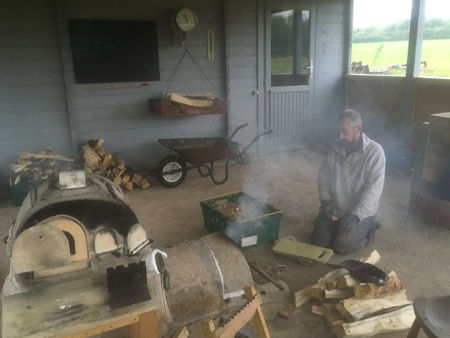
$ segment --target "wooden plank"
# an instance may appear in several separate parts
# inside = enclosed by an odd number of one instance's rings
[[[380,298],[365,298],[363,299],[354,297],[343,300],[341,303],[346,312],[352,316],[353,320],[360,320],[366,317],[379,311],[396,307],[407,305],[413,303],[407,299],[406,292],[405,290],[400,291],[400,292]]]
[[[381,315],[350,323],[343,323],[339,325],[335,325],[331,331],[340,338],[351,337],[362,337],[360,336],[368,337],[383,333],[400,331],[409,329],[412,325],[415,319],[414,311],[412,305],[407,305],[401,309]]]
[[[158,321],[158,317],[157,312],[158,311],[155,310],[142,314],[139,315],[139,333],[141,338],[158,338],[159,336]]]
[[[139,319],[139,315],[135,315],[129,317],[117,319],[107,323],[91,328],[69,335],[64,336],[64,338],[83,338],[104,333],[119,328],[126,326],[132,325],[138,323]]]

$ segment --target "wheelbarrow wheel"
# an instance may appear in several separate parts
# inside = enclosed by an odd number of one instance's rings
[[[159,162],[157,169],[158,169],[158,173],[157,178],[161,184],[167,187],[175,187],[181,184],[184,180],[187,174],[186,163],[180,158],[176,156],[167,156]]]

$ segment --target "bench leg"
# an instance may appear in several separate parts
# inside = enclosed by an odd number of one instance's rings
[[[158,323],[157,310],[149,312],[139,315],[139,322],[128,326],[128,336],[131,338],[158,338],[159,336]]]
[[[407,338],[415,338],[417,337],[421,327],[420,325],[420,321],[416,318],[414,321],[412,326],[408,333]]]

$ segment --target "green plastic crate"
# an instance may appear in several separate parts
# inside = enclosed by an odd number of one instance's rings
[[[42,181],[22,181],[18,183],[10,186],[13,199],[16,206],[21,206],[29,191],[30,190],[34,187],[42,183]]]
[[[211,232],[222,232],[241,248],[245,249],[264,244],[272,243],[278,239],[280,223],[282,215],[281,211],[254,198],[242,192],[237,192],[201,200],[200,204],[202,208],[205,228]],[[235,203],[242,208],[242,213],[237,218],[226,214],[220,210],[220,204]],[[244,214],[246,206],[251,206],[254,211],[250,217],[246,218]]]

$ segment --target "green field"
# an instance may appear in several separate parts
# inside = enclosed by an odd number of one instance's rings
[[[407,58],[407,41],[398,41],[396,42],[354,43],[352,47],[352,61],[361,61],[365,64],[368,64],[370,69],[381,67],[387,67],[390,65],[402,65],[406,64]],[[421,75],[426,76],[437,76],[450,77],[450,39],[444,40],[424,40],[423,44],[421,61],[427,61],[427,69],[421,71]],[[402,71],[393,69],[390,73],[395,74],[401,74]]]

